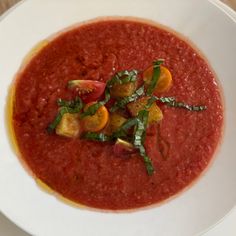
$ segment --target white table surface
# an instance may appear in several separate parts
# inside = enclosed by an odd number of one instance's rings
[[[203,236],[236,236],[236,208],[234,208],[223,220],[214,227],[207,232],[202,235]],[[22,230],[13,223],[2,214],[0,212],[0,236],[30,236],[30,235]],[[236,15],[233,14],[228,7],[227,7],[223,5],[220,7],[224,8],[227,13],[236,20]],[[236,0],[223,0],[223,2],[232,4],[232,8],[236,9]]]

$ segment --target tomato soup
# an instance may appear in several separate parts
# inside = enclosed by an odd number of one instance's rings
[[[61,195],[75,202],[100,209],[130,209],[142,207],[161,202],[179,192],[192,183],[203,171],[208,165],[212,158],[221,137],[223,121],[223,107],[219,87],[214,74],[204,59],[190,44],[173,33],[157,26],[131,20],[106,20],[82,25],[60,34],[52,40],[35,56],[31,60],[19,74],[15,86],[15,95],[12,120],[16,139],[22,158],[35,176]],[[114,154],[113,143],[109,142],[100,142],[77,138],[69,138],[60,136],[54,133],[47,133],[47,127],[58,112],[57,98],[73,99],[74,94],[66,87],[69,80],[90,80],[106,82],[118,71],[136,69],[142,72],[157,58],[164,58],[164,64],[172,74],[173,84],[169,90],[160,95],[166,97],[174,97],[189,104],[203,104],[208,108],[200,112],[191,112],[185,109],[180,109],[160,104],[163,115],[162,121],[149,126],[146,131],[145,148],[155,170],[152,175],[148,175],[139,153],[135,152],[123,157],[118,157]]]

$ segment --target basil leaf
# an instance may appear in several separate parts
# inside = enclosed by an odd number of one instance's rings
[[[80,118],[82,119],[87,116],[91,116],[95,114],[99,108],[105,105],[110,99],[110,92],[108,88],[106,88],[105,93],[105,99],[94,104],[90,106],[89,106],[87,110],[81,114]]]
[[[175,99],[174,97],[161,97],[156,99],[163,103],[170,103],[176,100]]]
[[[118,131],[114,132],[111,136],[109,136],[103,133],[90,132],[83,134],[83,138],[90,140],[98,141],[102,142],[111,141],[118,138],[124,137],[129,138],[127,132],[127,131],[133,127],[135,127],[133,138],[132,142],[135,148],[139,150],[141,156],[143,157],[144,163],[146,167],[148,175],[152,175],[154,171],[153,164],[152,166],[152,162],[150,159],[147,155],[144,147],[143,144],[145,140],[146,130],[148,120],[148,116],[149,112],[147,110],[144,110],[140,111],[137,117],[129,119],[120,127]]]
[[[135,82],[137,79],[138,70],[133,70],[129,71],[125,70],[115,74],[107,83],[105,91],[105,99],[102,101],[100,101],[90,106],[85,112],[81,114],[81,119],[82,119],[87,116],[91,116],[95,114],[99,108],[107,103],[110,99],[110,88],[115,84],[123,84],[131,82]]]
[[[84,138],[93,140],[102,141],[102,142],[106,141],[110,141],[114,139],[122,137],[126,137],[127,135],[127,131],[131,128],[137,124],[137,118],[132,118],[128,120],[127,120],[119,129],[110,136],[106,135],[102,133],[90,132],[84,134],[86,135],[83,135]]]
[[[148,122],[149,111],[145,110],[141,110],[140,112],[139,110],[138,117],[143,123],[144,125],[145,130],[146,129]]]
[[[111,141],[112,138],[109,136],[103,133],[89,132],[88,132],[84,134],[83,137],[83,138],[95,141],[105,142],[107,141]]]
[[[130,96],[125,97],[115,102],[115,104],[110,108],[110,112],[114,112],[120,108],[125,108],[125,107],[127,104],[136,100],[140,97],[145,94],[144,86],[142,86],[138,89]]]
[[[148,175],[152,175],[154,171],[154,168],[151,160],[146,153],[146,151],[144,145],[146,133],[146,129],[148,121],[148,117],[149,113],[147,110],[141,110],[138,115],[137,118],[137,124],[135,128],[134,139],[133,144],[138,150],[139,148],[140,155],[143,157],[144,163],[145,164]]]
[[[78,97],[76,97],[75,100],[68,101],[60,99],[59,98],[57,102],[60,107],[60,108],[55,118],[51,124],[47,127],[47,131],[48,133],[52,133],[53,131],[57,126],[60,122],[64,114],[69,113],[79,113],[83,106],[82,100]]]
[[[152,104],[156,101],[160,101],[162,103],[166,104],[171,107],[182,108],[186,109],[190,111],[202,111],[207,109],[207,106],[202,105],[198,106],[194,105],[190,105],[183,102],[177,102],[175,98],[173,97],[161,97],[159,98],[155,96],[152,96],[148,101],[145,107],[146,109],[150,108]]]
[[[77,96],[74,100],[68,101],[64,100],[60,98],[57,101],[58,106],[61,107],[67,107],[69,109],[82,109],[83,107],[83,103],[80,97]]]
[[[142,135],[142,143],[144,143],[146,136],[146,130],[148,122],[149,111],[145,110],[141,110],[138,115],[139,119],[143,122],[144,127],[144,131]]]
[[[125,137],[127,136],[127,131],[131,128],[137,124],[137,118],[132,118],[123,123],[121,127],[115,132],[112,135],[112,137],[116,138]]]
[[[87,116],[91,116],[95,114],[100,107],[104,105],[104,104],[103,102],[100,102],[96,103],[88,107],[88,109],[80,115],[81,120],[82,119]]]
[[[186,104],[182,102],[178,102],[174,100],[175,101],[168,102],[167,105],[171,107],[182,108],[186,109],[190,111],[202,111],[207,109],[207,106],[202,105],[198,106]]]
[[[155,96],[151,96],[148,101],[145,107],[147,109],[149,109],[152,105],[154,102],[159,101],[163,103],[170,103],[176,100],[175,99],[174,97],[161,97],[159,98]]]
[[[155,88],[160,76],[161,70],[160,71],[160,66],[164,61],[163,59],[159,59],[159,60],[153,62],[153,74],[152,79],[150,83],[148,88],[147,89],[147,94],[148,96],[152,95],[153,91],[154,93]]]
[[[137,79],[137,77],[138,71],[136,70],[127,71],[129,70],[123,70],[125,71],[121,71],[115,74],[112,78],[112,79],[107,82],[107,86],[110,88],[115,84],[124,84],[132,82],[135,82]]]
[[[60,122],[62,118],[65,113],[68,113],[68,109],[65,107],[64,107],[60,109],[52,123],[48,125],[50,126],[47,127],[47,132],[50,133],[54,132],[53,131],[57,126]]]
[[[153,174],[154,170],[154,168],[151,160],[148,156],[144,154],[145,155],[140,155],[142,156],[146,167],[147,172],[149,176]],[[141,152],[139,153],[141,154]]]

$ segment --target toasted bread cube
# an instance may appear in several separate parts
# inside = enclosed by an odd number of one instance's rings
[[[110,135],[119,129],[122,125],[127,119],[117,113],[111,113],[109,119],[107,126],[105,128],[104,132],[109,135]]]
[[[137,83],[135,82],[128,82],[130,83],[122,84],[117,84],[113,85],[113,87],[111,89],[111,96],[117,98],[125,97],[127,96],[131,96],[135,91],[137,87]]]
[[[68,138],[78,137],[80,133],[80,126],[78,116],[78,114],[73,114],[67,113],[65,114],[64,114],[59,124],[57,125],[56,130],[56,134],[61,136],[70,137]]]
[[[127,107],[131,115],[134,117],[138,115],[139,111],[143,110],[147,104],[149,99],[149,97],[143,97],[133,102],[128,104]],[[163,116],[163,114],[161,110],[156,104],[157,103],[153,103],[150,108],[146,109],[149,111],[148,122],[149,124],[155,122],[159,122],[162,120]]]

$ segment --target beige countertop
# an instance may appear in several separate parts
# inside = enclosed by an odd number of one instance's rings
[[[9,8],[21,0],[0,0],[0,15],[3,13]]]
[[[9,8],[21,0],[0,0],[0,15],[4,12]],[[225,3],[231,7],[236,10],[236,0],[220,0]]]

